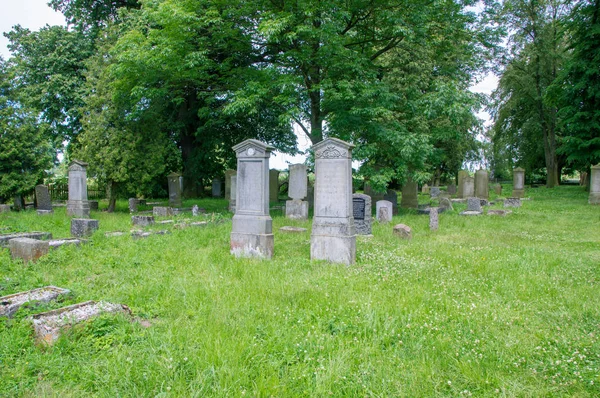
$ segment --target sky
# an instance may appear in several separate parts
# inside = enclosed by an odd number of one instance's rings
[[[47,4],[48,0],[0,0],[0,33],[8,32],[17,24],[34,31],[46,25],[64,25],[65,21],[63,15],[51,9]],[[279,153],[275,153],[270,160],[270,167],[283,170],[288,168],[288,164],[301,163],[305,162],[306,156],[300,155],[292,156]],[[496,76],[492,75],[488,75],[479,83],[471,88],[471,91],[489,94],[496,88],[498,80]],[[302,131],[297,131],[299,150],[304,151],[310,147],[310,141]],[[0,54],[5,60],[9,57],[10,53],[7,47],[8,41],[3,34],[0,38]],[[489,116],[486,112],[481,112],[477,115],[489,124]]]

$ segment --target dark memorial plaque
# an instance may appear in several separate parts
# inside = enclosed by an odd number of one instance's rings
[[[366,204],[365,199],[359,198],[353,198],[353,218],[356,220],[364,220],[365,218],[365,210]]]

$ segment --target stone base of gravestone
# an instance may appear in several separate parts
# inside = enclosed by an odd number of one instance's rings
[[[356,236],[331,236],[323,235],[321,230],[318,236],[314,236],[314,226],[313,228],[313,236],[311,236],[311,259],[316,259],[325,260],[333,263],[354,264],[356,259]],[[340,228],[335,226],[336,233]],[[323,229],[321,225],[320,229]]]
[[[89,218],[90,214],[90,203],[87,201],[68,201],[67,204],[66,214],[69,216],[74,216],[80,218]]]
[[[504,202],[504,207],[521,207],[521,199],[519,198],[506,198]]]
[[[274,250],[274,234],[249,234],[236,232],[232,232],[230,236],[230,252],[237,257],[249,257],[272,258]]]
[[[73,238],[68,238],[64,239],[60,239],[50,240],[48,241],[50,249],[56,249],[62,246],[73,245],[78,246],[83,243],[87,243],[87,241],[83,239]]]
[[[48,215],[53,214],[53,210],[37,210],[37,214],[40,215]]]
[[[521,190],[515,189],[513,189],[512,193],[512,197],[517,198],[523,198],[524,196],[524,189],[519,189]]]
[[[154,224],[155,222],[154,216],[133,216],[131,217],[132,221],[132,225],[139,226],[148,226]]]
[[[483,214],[483,212],[481,211],[471,211],[465,210],[467,211],[460,212],[459,215],[464,216],[479,216]]]
[[[47,254],[49,250],[49,245],[48,241],[44,241],[27,238],[16,238],[9,241],[9,246],[12,259],[22,259],[25,263],[37,261],[40,257]]]
[[[307,201],[299,200],[287,200],[286,203],[286,218],[304,220],[308,219],[308,214],[309,206]]]
[[[77,219],[75,218],[71,220],[71,235],[75,237],[84,237],[92,235],[99,227],[99,221],[94,219]]]
[[[291,233],[302,233],[307,232],[307,229],[305,228],[289,226],[285,226],[278,229],[282,232]]]
[[[600,192],[590,192],[588,202],[590,204],[600,204]]]
[[[173,209],[170,207],[153,207],[153,215],[159,217],[163,217],[172,216],[173,214]]]
[[[1,206],[0,204],[0,213],[6,212],[10,212],[11,210],[11,206],[6,204],[2,204]]]
[[[434,207],[430,209],[429,218],[429,224],[430,230],[434,231],[438,230],[439,222],[438,212],[438,208]]]
[[[404,224],[398,224],[393,227],[393,234],[403,239],[412,239],[412,231],[410,227]]]

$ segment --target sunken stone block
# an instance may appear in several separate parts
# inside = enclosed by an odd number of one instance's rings
[[[99,227],[99,221],[94,219],[71,219],[71,235],[75,237],[82,237],[91,236]]]
[[[398,224],[393,227],[393,234],[403,239],[412,239],[412,231],[410,227],[404,224]]]
[[[154,216],[133,216],[131,217],[132,221],[132,224],[136,226],[148,226],[154,224],[155,222]]]
[[[504,202],[504,207],[521,207],[521,199],[519,198],[507,198]]]
[[[302,233],[307,232],[307,229],[305,228],[288,226],[285,226],[278,229],[282,232],[293,233]]]
[[[49,215],[53,214],[53,210],[39,210],[38,208],[37,213],[39,215]]]
[[[487,211],[487,215],[493,216],[491,215],[502,216],[506,216],[512,213],[512,211],[510,210],[503,210],[491,209]]]
[[[173,214],[173,209],[170,207],[153,207],[153,214],[154,216],[163,217],[172,216]]]
[[[0,297],[0,316],[12,317],[17,312],[20,307],[26,303],[34,302],[41,303],[46,303],[56,299],[60,296],[70,294],[69,290],[60,288],[53,286],[46,286],[46,287],[35,289],[6,296]]]
[[[22,259],[26,263],[30,261],[35,262],[42,256],[47,254],[49,250],[49,245],[48,241],[44,241],[28,238],[17,238],[9,240],[9,245],[12,259]]]

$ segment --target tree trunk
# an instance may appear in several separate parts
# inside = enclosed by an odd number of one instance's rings
[[[107,212],[112,213],[115,211],[116,205],[116,183],[113,181],[109,181],[107,185],[108,193],[108,205]]]

